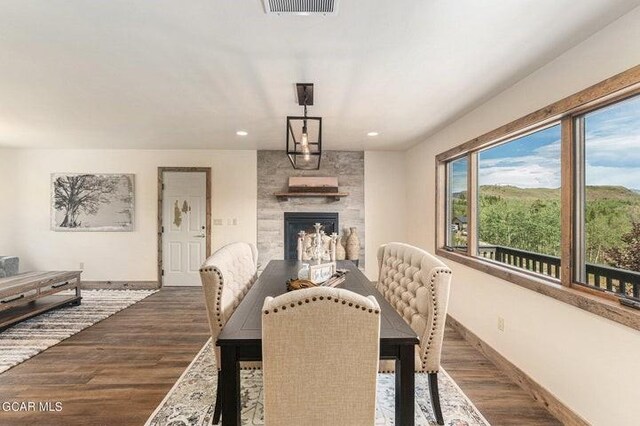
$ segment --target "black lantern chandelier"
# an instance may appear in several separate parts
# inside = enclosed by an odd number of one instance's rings
[[[307,83],[296,83],[298,104],[304,107],[304,116],[287,116],[287,126],[286,149],[287,155],[294,169],[311,170],[316,170],[320,168],[320,164],[322,152],[322,117],[307,117],[307,106],[313,105],[314,88],[313,84]]]

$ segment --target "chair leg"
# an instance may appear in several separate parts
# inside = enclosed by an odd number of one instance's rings
[[[217,388],[215,404],[214,413],[212,421],[212,424],[216,425],[219,424],[221,415],[222,407],[222,389],[221,370],[218,370],[218,375]]]
[[[430,394],[431,402],[432,406],[436,419],[438,425],[444,425],[444,421],[441,408],[439,396],[438,385],[438,380],[437,373],[429,373],[428,378]]]

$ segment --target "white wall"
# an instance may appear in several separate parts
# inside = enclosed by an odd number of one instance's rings
[[[638,423],[637,405],[640,398],[640,332],[569,305],[444,259],[454,269],[450,308],[450,314],[550,391],[573,410],[595,425],[634,425]],[[640,7],[628,14],[504,92],[455,122],[406,153],[407,181],[407,236],[410,241],[429,250],[434,251],[435,155],[640,63]],[[497,330],[497,316],[505,318],[505,333]]]
[[[379,246],[392,241],[406,241],[404,220],[406,215],[405,202],[405,157],[404,152],[383,151],[365,151],[365,232],[366,236],[365,247],[365,271],[368,278],[375,281],[378,277],[377,252]]]
[[[13,167],[14,159],[16,154],[15,150],[0,149],[0,246],[0,255],[14,255],[14,233],[15,225],[14,220],[16,216],[18,208],[15,202],[16,192],[16,181],[13,175]]]
[[[0,254],[7,253],[21,256],[21,270],[77,269],[84,262],[83,279],[90,281],[156,281],[157,253],[157,166],[199,166],[212,168],[212,218],[223,219],[223,226],[212,226],[213,249],[237,240],[256,242],[257,198],[257,168],[256,151],[192,150],[63,150],[29,149],[25,150],[0,150],[0,199],[5,200],[0,208]],[[135,173],[135,228],[133,232],[54,232],[50,230],[51,172],[74,172]],[[391,241],[405,241],[404,152],[365,152],[365,228],[366,273],[372,279],[377,279],[376,253],[379,245]],[[227,219],[238,218],[238,225],[227,225]]]
[[[21,270],[78,269],[80,261],[85,263],[83,280],[113,280],[156,281],[157,275],[157,166],[188,166],[212,168],[212,215],[214,219],[222,217],[224,226],[212,226],[212,249],[237,240],[256,242],[256,151],[181,150],[17,150],[10,165],[6,165],[15,180],[19,210],[14,228],[14,252],[21,256]],[[133,232],[54,232],[50,230],[50,174],[56,172],[76,172],[135,173],[135,228]],[[227,219],[238,218],[238,225],[227,225]],[[5,212],[8,206],[3,205],[0,211]]]

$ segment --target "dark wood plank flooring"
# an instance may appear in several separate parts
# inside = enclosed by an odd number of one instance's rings
[[[172,288],[165,289],[52,347],[33,358],[0,375],[0,401],[60,401],[64,404],[61,412],[0,413],[0,425],[138,425],[142,425],[209,337],[208,327],[201,288]]]
[[[485,417],[493,425],[525,425],[529,426],[546,425],[558,425],[562,424],[539,403],[503,373],[480,352],[472,346],[453,328],[446,327],[441,364]]]
[[[143,424],[209,337],[209,333],[201,288],[166,288],[131,307],[87,329],[0,375],[0,402],[59,401],[63,404],[61,412],[27,412],[13,413],[0,410],[0,425],[120,425],[139,426]],[[480,353],[464,341],[456,331],[447,328],[443,356],[443,366],[492,425],[554,425],[561,424],[542,407],[503,374]]]

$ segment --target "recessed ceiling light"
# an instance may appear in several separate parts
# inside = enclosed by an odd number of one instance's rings
[[[373,132],[369,132],[368,131],[367,136],[372,137],[378,136],[379,134],[378,132],[372,131]]]
[[[239,136],[247,136],[248,134],[248,132],[243,130],[240,130],[235,133]]]

